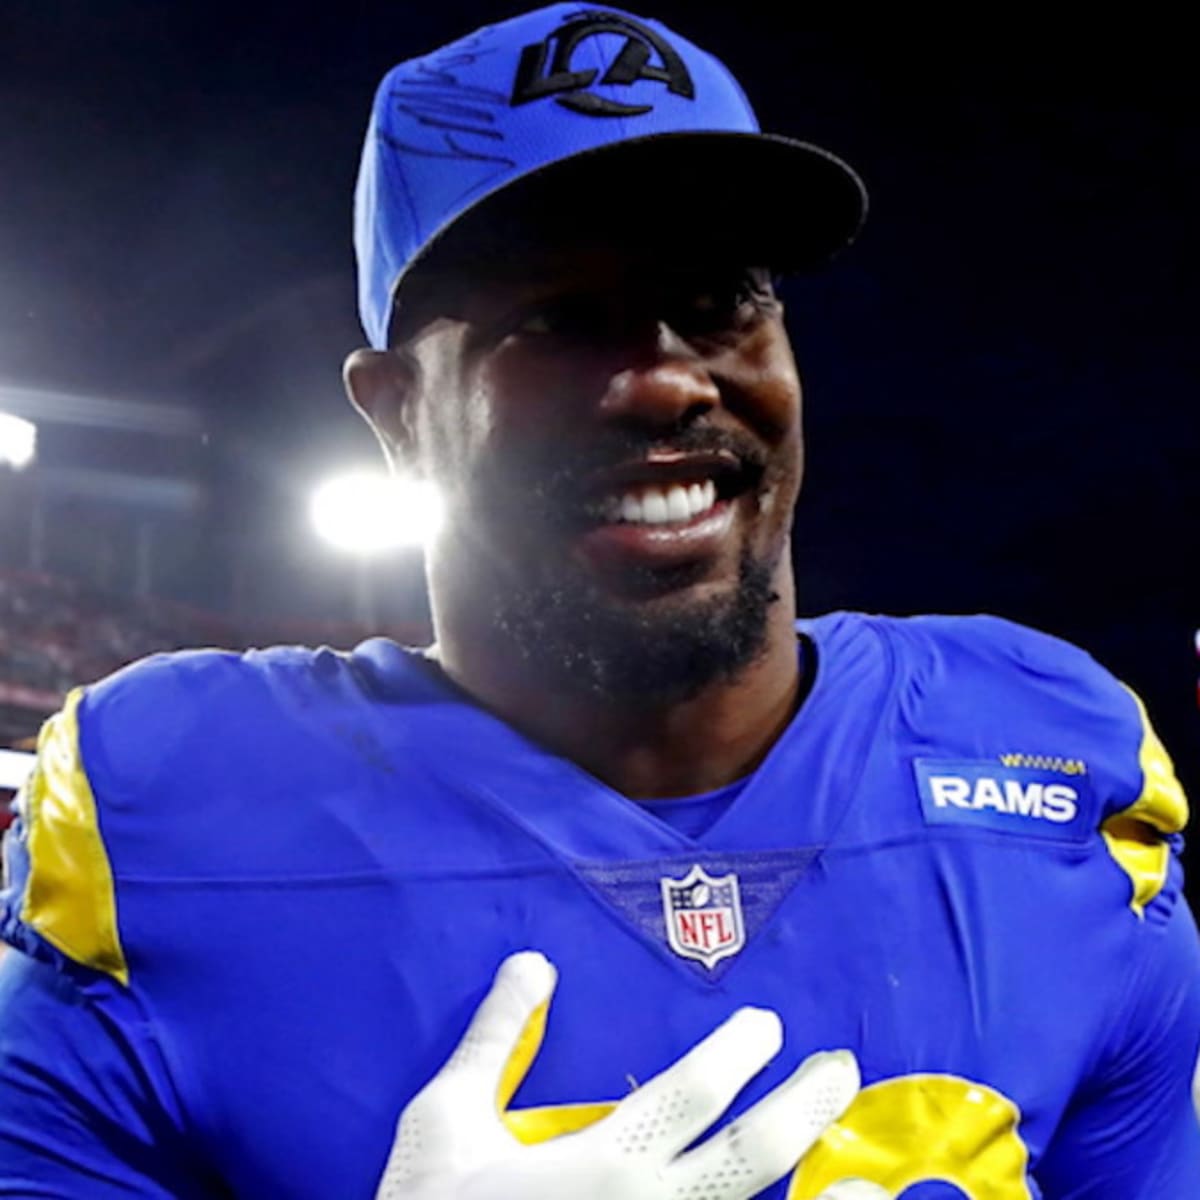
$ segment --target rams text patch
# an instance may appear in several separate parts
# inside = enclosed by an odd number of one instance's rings
[[[926,823],[959,825],[1063,841],[1082,841],[1088,837],[1093,828],[1091,786],[1086,776],[1068,776],[1038,767],[1009,767],[994,761],[914,759],[914,768]]]

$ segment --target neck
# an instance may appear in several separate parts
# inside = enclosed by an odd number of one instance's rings
[[[802,681],[794,627],[795,603],[789,563],[783,563],[777,601],[769,607],[767,635],[762,652],[736,676],[711,683],[686,700],[639,704],[584,694],[548,679],[484,622],[435,603],[436,658],[447,675],[475,701],[550,750],[570,760],[622,794],[639,799],[685,796],[717,789],[747,774],[760,762],[792,717]]]

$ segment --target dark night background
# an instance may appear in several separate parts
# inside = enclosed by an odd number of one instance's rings
[[[1195,548],[1200,495],[1200,423],[1195,416],[1197,287],[1193,227],[1200,200],[1192,44],[1182,27],[1126,20],[1062,29],[988,9],[954,21],[874,19],[855,9],[844,22],[803,24],[759,6],[664,1],[647,10],[723,56],[746,85],[765,128],[808,138],[845,156],[866,178],[874,206],[864,237],[831,271],[788,285],[789,314],[806,383],[810,470],[795,535],[803,610],[995,612],[1078,641],[1143,694],[1193,796],[1200,795],[1200,740],[1192,634],[1200,619]],[[302,512],[311,480],[331,466],[376,459],[373,442],[341,398],[340,361],[358,343],[349,208],[361,135],[376,80],[392,64],[525,6],[503,3],[284,5],[0,0],[0,385],[51,388],[197,411],[196,429],[155,452],[169,468],[200,476],[215,493],[191,537],[176,539],[165,588],[205,605],[229,604],[227,556],[254,562],[235,601],[288,614],[333,615],[345,601],[342,563],[313,567]],[[67,422],[46,428],[42,462],[94,457],[136,472],[138,454],[107,433]],[[411,556],[387,569],[395,605],[419,606],[419,574]],[[772,180],[746,180],[750,219],[756,193]]]

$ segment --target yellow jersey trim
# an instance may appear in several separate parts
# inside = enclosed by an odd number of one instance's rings
[[[787,1200],[813,1200],[836,1182],[855,1177],[885,1187],[892,1196],[921,1183],[951,1183],[973,1200],[1031,1200],[1027,1180],[1028,1152],[1019,1134],[1021,1112],[1011,1100],[984,1084],[949,1075],[918,1074],[885,1079],[862,1089],[842,1117],[828,1127],[798,1165],[788,1184]],[[583,1129],[610,1114],[617,1105],[613,1101],[510,1110],[503,1113],[505,1126],[523,1144],[534,1144]]]
[[[84,692],[77,688],[69,694],[62,710],[42,725],[35,768],[24,788],[29,868],[21,919],[25,924],[74,961],[108,974],[127,986],[130,977],[119,935],[112,870],[99,828],[96,802],[81,759],[77,711]]]
[[[549,1004],[548,999],[534,1010],[504,1066],[496,1098],[497,1108],[504,1124],[512,1135],[524,1144],[535,1144],[585,1128],[608,1114],[616,1105],[612,1102],[569,1104],[509,1110],[508,1105],[527,1073],[541,1046],[544,1036]]]
[[[593,1124],[606,1116],[616,1108],[616,1102],[600,1102],[548,1106],[524,1109],[510,1109],[501,1114],[504,1124],[517,1140],[526,1145],[533,1145],[567,1134],[576,1132]]]
[[[950,1183],[971,1200],[1031,1200],[1027,1179],[1028,1153],[1018,1133],[1022,1113],[1010,1099],[983,1084],[951,1075],[917,1074],[885,1079],[862,1089],[842,1117],[828,1126],[809,1152],[802,1158],[790,1183],[786,1200],[813,1200],[837,1182],[853,1177],[884,1187],[889,1196],[898,1196],[914,1185],[937,1182]]]
[[[526,1075],[542,1044],[548,1014],[549,1002],[548,998],[533,1010],[503,1068],[496,1098],[497,1110],[503,1113]]]
[[[1160,893],[1166,881],[1172,851],[1164,836],[1182,831],[1188,820],[1188,803],[1169,756],[1151,725],[1144,705],[1133,689],[1127,689],[1135,701],[1142,727],[1139,761],[1143,780],[1141,793],[1132,805],[1108,818],[1102,825],[1101,831],[1110,854],[1132,883],[1131,909],[1140,917],[1144,915],[1145,907]]]

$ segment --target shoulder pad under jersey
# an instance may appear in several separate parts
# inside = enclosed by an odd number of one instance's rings
[[[82,967],[128,984],[129,970],[115,885],[120,871],[168,877],[198,860],[193,848],[229,822],[229,813],[253,801],[255,744],[283,736],[299,742],[305,735],[287,727],[289,710],[299,722],[320,703],[321,691],[350,694],[355,689],[342,657],[327,651],[278,648],[241,654],[219,651],[192,651],[148,657],[91,686],[75,689],[41,730],[34,769],[15,801],[16,819],[4,842],[5,877],[0,899],[0,936],[20,949],[64,969]],[[216,788],[204,778],[209,771],[226,782]]]
[[[1132,885],[1130,906],[1141,916],[1156,898],[1169,905],[1179,893],[1177,854],[1188,815],[1187,801],[1168,756],[1139,697],[1079,647],[1055,637],[995,616],[933,616],[879,621],[897,654],[901,678],[900,715],[916,738],[933,729],[963,758],[993,760],[1008,768],[1043,770],[1069,779],[1086,775],[1095,804],[1093,826]]]

